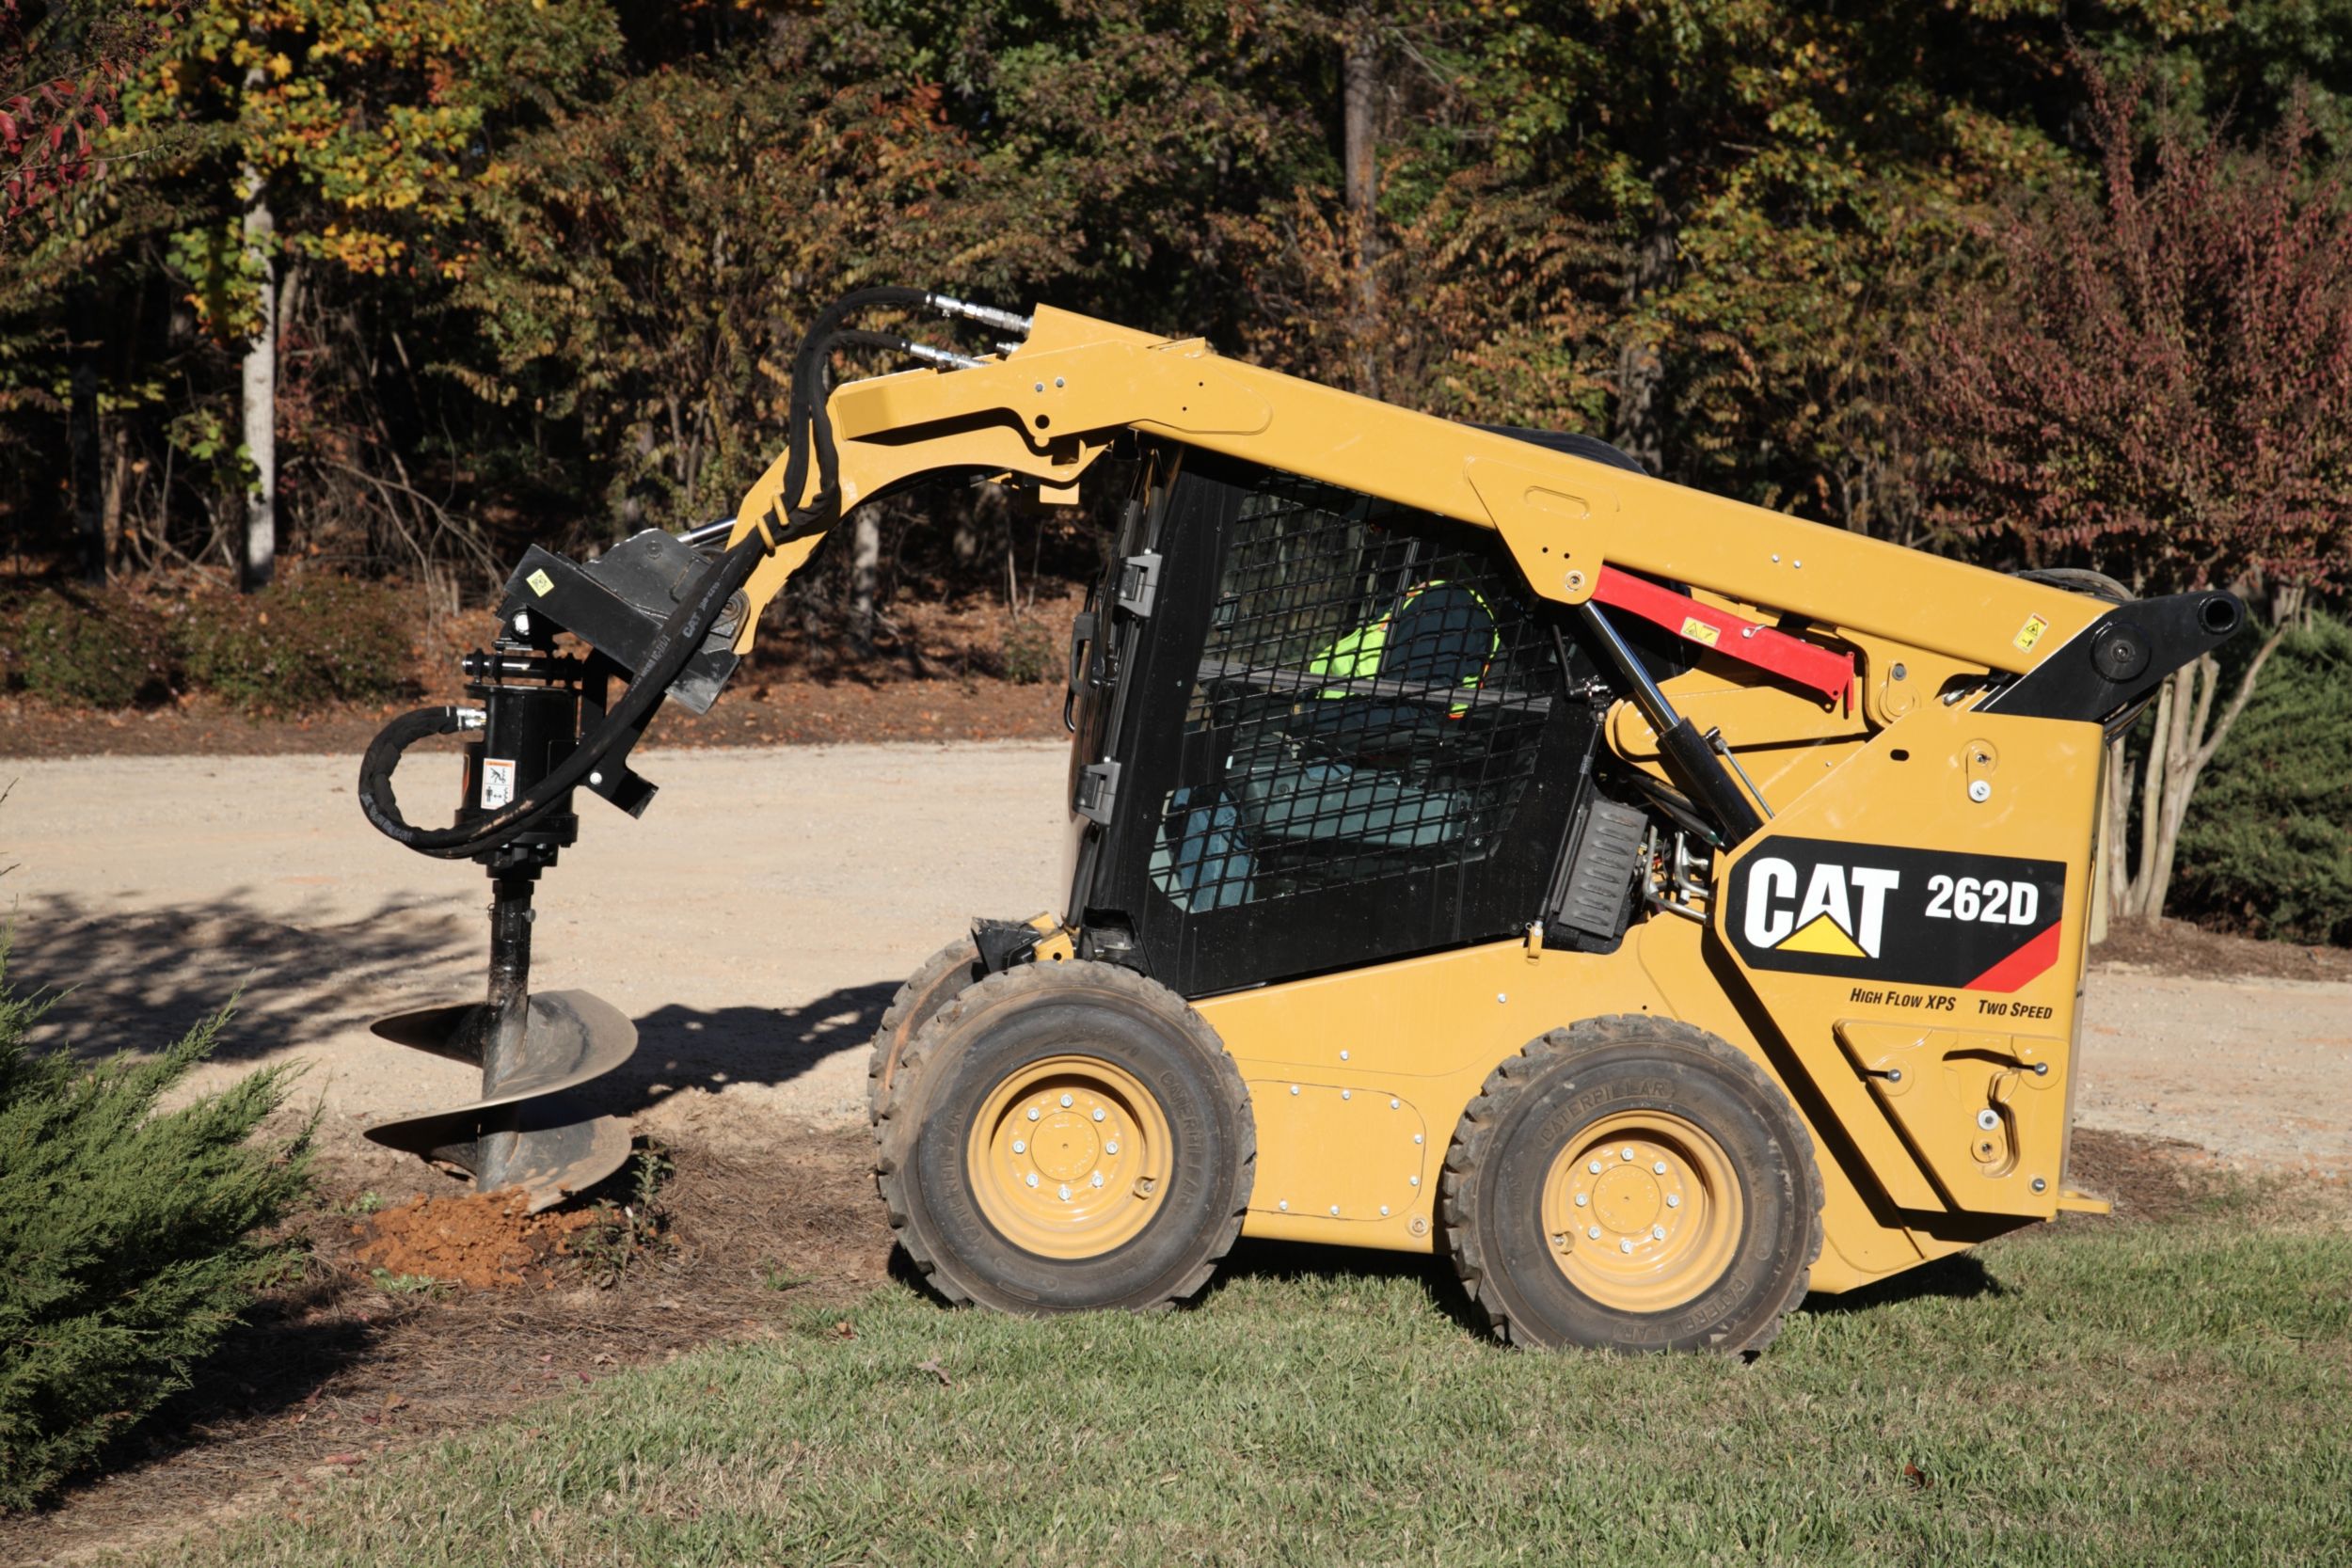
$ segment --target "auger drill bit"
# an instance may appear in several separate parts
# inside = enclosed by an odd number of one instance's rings
[[[532,878],[494,877],[490,973],[486,1001],[395,1014],[372,1025],[387,1040],[481,1068],[482,1096],[466,1105],[382,1123],[366,1131],[370,1139],[469,1173],[482,1192],[522,1189],[534,1212],[599,1181],[626,1162],[631,1139],[624,1119],[591,1113],[576,1090],[630,1059],[636,1045],[635,1026],[612,1006],[583,990],[529,993]]]

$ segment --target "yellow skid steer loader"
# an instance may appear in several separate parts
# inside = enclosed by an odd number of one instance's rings
[[[1500,1334],[1514,1343],[1739,1352],[1761,1347],[1806,1291],[1842,1291],[2091,1201],[2065,1184],[2073,1066],[2104,749],[2168,673],[2236,632],[2243,606],[2218,591],[2133,602],[2091,573],[2004,576],[1665,483],[1590,437],[1447,422],[1052,308],[1023,316],[915,290],[869,289],[823,311],[795,358],[788,448],[724,526],[633,537],[585,565],[534,548],[507,584],[494,646],[465,660],[473,702],[396,720],[367,753],[359,798],[376,827],[424,853],[484,863],[495,887],[487,999],[384,1021],[388,1038],[481,1064],[483,1097],[371,1134],[548,1204],[609,1174],[627,1156],[627,1124],[587,1113],[583,1088],[634,1048],[629,1021],[586,993],[528,991],[532,881],[574,838],[580,789],[640,814],[653,793],[628,759],[661,702],[707,709],[753,640],[757,615],[848,509],[926,479],[977,475],[1064,497],[1114,449],[1135,476],[1107,567],[1070,649],[1067,900],[1057,913],[977,924],[910,979],[881,1022],[870,1075],[879,1186],[899,1242],[945,1297],[1020,1312],[1155,1307],[1199,1291],[1238,1234],[1448,1255]],[[470,732],[459,820],[421,830],[401,816],[389,782],[406,745]],[[938,313],[1000,340],[973,356],[848,324],[869,312]],[[902,354],[916,369],[833,386],[843,348]]]

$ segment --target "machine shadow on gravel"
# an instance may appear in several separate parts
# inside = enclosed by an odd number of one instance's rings
[[[627,1066],[577,1091],[580,1107],[601,1115],[631,1116],[691,1087],[716,1094],[734,1085],[752,1084],[779,1086],[802,1077],[830,1056],[849,1049],[864,1050],[897,986],[893,980],[842,987],[797,1006],[742,1006],[703,1009],[669,1005],[637,1018],[639,1051]]]
[[[251,1060],[326,1038],[342,1028],[361,1026],[384,1001],[415,988],[418,976],[446,964],[469,962],[477,940],[471,926],[437,900],[427,906],[388,898],[366,915],[310,924],[264,907],[248,889],[232,889],[210,900],[126,913],[72,893],[26,899],[12,911],[7,970],[10,987],[18,995],[57,994],[61,1004],[32,1035],[36,1047],[64,1046],[87,1058],[164,1048],[202,1019],[233,1002],[236,1016],[215,1050],[215,1061]]]

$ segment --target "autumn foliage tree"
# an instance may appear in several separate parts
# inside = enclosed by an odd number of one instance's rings
[[[151,71],[123,96],[127,129],[157,143],[161,175],[184,190],[183,222],[169,239],[171,261],[204,327],[237,353],[245,500],[243,578],[249,588],[268,582],[276,565],[285,335],[307,292],[358,278],[380,289],[450,284],[463,274],[470,243],[461,230],[487,165],[484,151],[500,91],[537,86],[510,58],[525,47],[560,58],[576,52],[564,21],[516,0],[140,0],[158,35]]]
[[[44,203],[103,174],[109,164],[104,135],[119,122],[123,87],[159,42],[165,25],[182,8],[182,0],[165,0],[151,11],[85,0],[26,6],[25,0],[0,0],[0,232]]]
[[[1942,455],[1931,483],[1934,515],[1957,535],[2028,567],[2090,566],[2146,595],[2220,586],[2245,592],[2271,623],[2265,638],[2233,673],[2208,656],[2177,672],[2162,689],[2142,758],[2111,757],[2106,864],[2115,913],[2153,920],[2163,912],[2183,820],[2200,776],[2245,708],[2282,635],[2312,594],[2341,586],[2352,567],[2352,181],[2317,156],[2299,113],[2255,147],[2191,135],[2137,76],[2114,81],[2090,71],[2098,178],[2010,209],[1989,225],[1995,267],[1931,325],[1908,360],[1917,392],[1909,415]],[[2127,854],[2126,812],[2136,799],[2138,836]]]

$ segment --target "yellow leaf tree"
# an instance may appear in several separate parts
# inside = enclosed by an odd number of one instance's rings
[[[190,206],[193,222],[171,238],[171,255],[201,320],[221,341],[241,347],[240,405],[246,484],[243,580],[251,589],[270,580],[277,558],[278,327],[311,265],[373,276],[460,276],[466,260],[456,236],[471,185],[484,175],[483,106],[469,89],[469,68],[483,40],[505,36],[500,13],[533,9],[523,0],[204,0],[197,5],[138,0],[159,15],[165,37],[146,76],[124,98],[125,135],[149,138],[178,177],[217,197]]]

